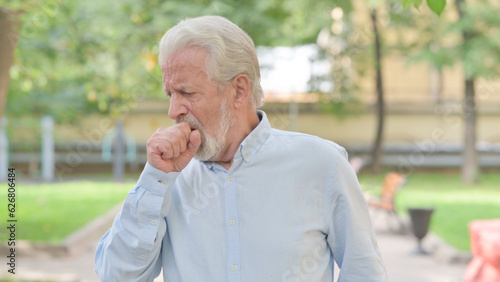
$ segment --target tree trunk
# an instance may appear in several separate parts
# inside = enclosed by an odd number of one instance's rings
[[[464,88],[464,108],[463,113],[465,122],[464,139],[464,144],[462,164],[462,182],[466,184],[472,184],[478,182],[479,173],[478,158],[476,148],[476,116],[475,91],[475,76],[470,77],[465,77]],[[463,31],[462,36],[465,47],[463,53],[467,48],[468,42],[474,37],[474,33],[470,31]],[[464,8],[465,2],[464,0],[457,0],[456,3],[460,20],[465,16]],[[464,75],[467,76],[467,75],[464,70]]]
[[[476,147],[476,117],[475,92],[475,87],[474,89],[475,82],[474,78],[465,79],[465,88],[464,111],[465,126],[464,135],[464,145],[462,167],[462,182],[466,184],[472,184],[478,182],[478,161]]]
[[[371,170],[376,173],[380,172],[382,167],[381,161],[383,152],[382,146],[383,142],[383,133],[385,116],[384,101],[383,85],[382,78],[382,70],[381,61],[382,59],[380,41],[380,36],[377,25],[377,13],[375,7],[371,12],[372,26],[375,38],[375,57],[376,79],[376,83],[377,101],[376,105],[377,121],[377,130],[372,153],[372,159]]]
[[[18,24],[17,22],[18,14],[2,7],[0,7],[0,118],[3,116],[6,103],[9,79],[9,71],[13,61],[14,51],[16,47],[18,39],[18,35],[17,30]]]

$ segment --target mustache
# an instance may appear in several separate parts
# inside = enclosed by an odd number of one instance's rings
[[[188,123],[192,130],[197,129],[195,130],[199,130],[202,134],[202,136],[205,131],[203,126],[199,120],[193,116],[187,115],[186,116],[182,116],[175,120],[174,123],[176,124],[184,122]]]

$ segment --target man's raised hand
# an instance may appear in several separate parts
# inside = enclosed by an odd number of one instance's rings
[[[168,128],[159,128],[151,137],[147,142],[147,159],[149,164],[158,169],[167,173],[172,172],[179,172],[186,167],[197,151],[201,143],[201,136],[198,130],[191,131],[189,124],[185,122],[182,122]]]

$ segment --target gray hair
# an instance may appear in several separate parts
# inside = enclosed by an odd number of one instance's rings
[[[217,16],[204,16],[183,20],[166,32],[159,44],[159,63],[162,67],[162,62],[175,53],[190,47],[197,47],[202,48],[208,52],[206,64],[206,72],[210,79],[213,79],[220,84],[225,85],[229,84],[238,74],[244,74],[249,77],[252,88],[251,104],[256,108],[260,107],[264,96],[260,82],[260,70],[254,44],[251,38],[240,28],[235,24],[223,17]]]

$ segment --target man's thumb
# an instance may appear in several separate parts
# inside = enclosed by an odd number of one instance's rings
[[[201,135],[199,131],[200,130],[195,130],[191,132],[188,147],[188,151],[193,155],[196,153],[201,144]]]

